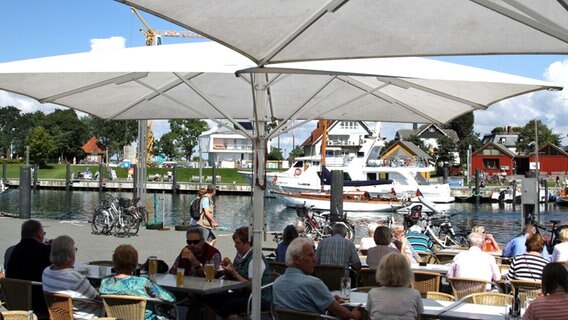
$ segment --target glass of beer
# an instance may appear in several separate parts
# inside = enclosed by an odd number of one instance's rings
[[[183,268],[177,268],[176,277],[176,286],[179,287],[183,287],[184,281],[184,277],[185,269]]]
[[[207,261],[205,265],[204,266],[205,280],[208,281],[212,281],[214,280],[215,272],[213,261]]]
[[[148,272],[150,277],[155,277],[157,274],[157,257],[155,256],[151,256],[147,259],[149,260]]]

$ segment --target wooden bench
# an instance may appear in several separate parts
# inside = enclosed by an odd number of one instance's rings
[[[190,182],[200,182],[200,176],[191,176]]]
[[[207,183],[212,183],[212,176],[206,176],[205,181]],[[221,181],[221,176],[219,175],[216,176],[216,181],[217,183]]]

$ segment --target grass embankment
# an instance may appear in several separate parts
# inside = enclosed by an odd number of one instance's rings
[[[44,167],[40,167],[38,173],[38,179],[66,179],[66,164],[49,164]],[[216,175],[221,176],[221,183],[247,183],[243,176],[238,173],[236,169],[216,168]],[[176,168],[176,178],[178,182],[189,182],[192,176],[199,176],[199,169],[187,168]],[[6,168],[6,178],[11,179],[19,179],[20,175],[20,169],[24,164],[6,164],[6,166],[0,165],[1,172],[4,177],[4,168]],[[99,166],[93,165],[70,165],[70,170],[75,178],[79,172],[83,172],[89,168],[93,174],[99,170]],[[170,168],[147,168],[147,175],[151,176],[157,173],[162,176],[167,175],[167,171],[174,171]],[[123,180],[127,179],[128,172],[128,168],[123,168],[113,167],[119,180]],[[202,176],[212,176],[212,168],[202,168]],[[107,167],[103,167],[103,172],[105,172],[105,178],[108,177]]]

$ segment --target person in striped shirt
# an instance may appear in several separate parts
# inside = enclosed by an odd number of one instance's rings
[[[568,312],[568,271],[563,263],[553,262],[546,265],[543,270],[542,279],[542,295],[537,297],[531,302],[523,315],[523,320],[561,320],[566,319]]]
[[[514,258],[510,266],[507,279],[512,280],[541,280],[543,268],[550,262],[541,256],[544,245],[544,240],[540,234],[535,234],[527,239],[525,244],[527,252],[519,255]]]

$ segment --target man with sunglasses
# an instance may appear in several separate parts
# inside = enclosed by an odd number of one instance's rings
[[[185,276],[196,276],[203,277],[205,276],[203,266],[209,261],[213,263],[215,270],[220,270],[219,266],[221,262],[221,255],[219,250],[204,241],[202,229],[197,226],[188,228],[186,235],[186,241],[187,245],[183,248],[168,273],[176,274],[177,268],[185,268]]]

